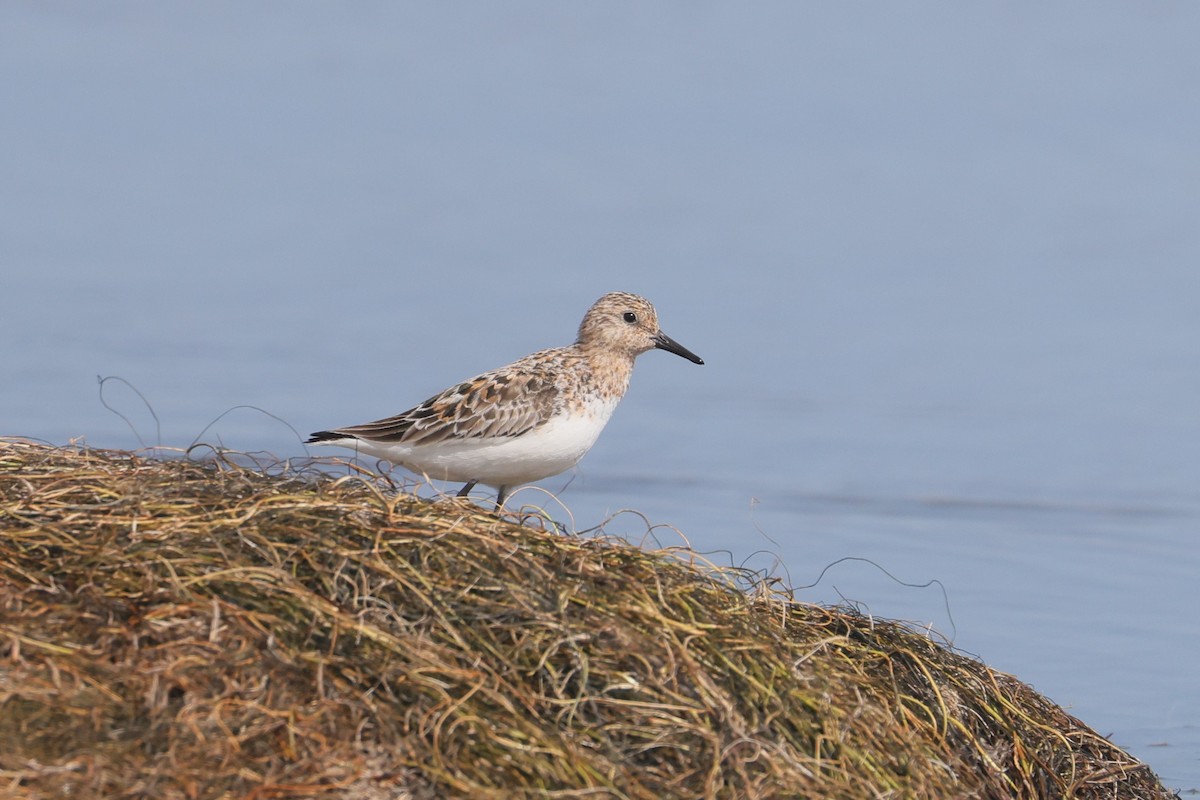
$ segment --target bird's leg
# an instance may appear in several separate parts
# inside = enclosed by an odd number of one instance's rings
[[[467,497],[469,493],[477,484],[479,480],[469,480],[457,494],[457,497]]]
[[[505,501],[508,495],[508,487],[502,486],[498,488],[498,494],[495,508],[496,514],[503,510],[502,509]]]

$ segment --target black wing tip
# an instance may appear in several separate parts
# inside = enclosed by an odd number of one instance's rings
[[[350,438],[356,438],[342,433],[327,430],[312,433],[305,444],[320,443],[335,440]]]

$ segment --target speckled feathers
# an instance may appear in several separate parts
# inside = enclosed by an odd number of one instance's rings
[[[574,345],[540,351],[451,387],[401,414],[374,422],[313,433],[308,443],[342,445],[385,459],[433,478],[483,483],[501,488],[500,503],[508,487],[553,475],[571,467],[588,451],[627,389],[636,356],[654,348],[667,350],[699,364],[704,362],[659,330],[656,310],[646,299],[630,293],[610,293],[600,298],[585,314]]]

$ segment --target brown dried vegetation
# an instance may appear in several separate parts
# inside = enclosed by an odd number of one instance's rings
[[[764,588],[740,590],[746,576],[612,541],[564,536],[498,519],[463,501],[424,502],[363,477],[271,476],[218,459],[208,463],[0,440],[0,796],[19,798],[617,798],[975,797],[1171,798],[1147,768],[1020,682],[903,627],[842,610],[795,603]]]

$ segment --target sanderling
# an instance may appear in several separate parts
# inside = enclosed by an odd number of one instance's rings
[[[636,356],[657,347],[703,365],[702,359],[660,331],[655,307],[638,295],[617,292],[604,295],[585,314],[574,345],[542,350],[451,387],[407,411],[379,421],[313,433],[307,443],[343,446],[390,462],[431,478],[467,482],[458,496],[465,496],[478,482],[498,489],[496,507],[500,510],[511,488],[551,476],[571,468],[589,451],[627,389]]]

